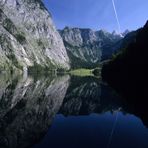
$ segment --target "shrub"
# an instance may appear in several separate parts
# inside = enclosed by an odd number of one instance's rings
[[[18,42],[22,44],[26,42],[26,39],[24,35],[22,34],[16,34],[15,36]]]

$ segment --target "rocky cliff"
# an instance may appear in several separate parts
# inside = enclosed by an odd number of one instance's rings
[[[37,142],[45,135],[53,120],[56,114],[59,110],[61,106],[66,93],[67,89],[69,85],[69,76],[53,77],[51,76],[47,78],[43,77],[39,78],[28,77],[24,78],[20,77],[6,77],[6,75],[0,75],[0,119],[0,147],[7,148],[26,148],[30,147]]]
[[[67,27],[62,30],[59,30],[60,33],[62,37],[69,56],[70,57],[71,65],[72,68],[77,68],[81,67],[88,68],[92,68],[98,66],[99,62],[107,55],[105,54],[112,54],[112,51],[109,50],[115,43],[121,39],[122,39],[122,37],[114,32],[113,33],[109,33],[103,30],[98,31],[94,31],[90,29],[86,29],[74,28]]]
[[[56,68],[60,68],[69,69],[69,59],[65,48],[62,40],[53,23],[51,15],[46,9],[43,4],[41,0],[1,0],[0,3],[0,60],[0,70],[13,70],[20,69],[26,71],[31,67],[40,67],[48,69]]]

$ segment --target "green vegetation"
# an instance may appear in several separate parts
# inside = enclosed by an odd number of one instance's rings
[[[67,50],[67,53],[69,57],[71,64],[71,68],[74,69],[78,69],[82,68],[87,69],[93,69],[99,65],[99,62],[93,63],[89,61],[86,61],[77,57],[73,55],[71,51]],[[78,50],[79,47],[73,46],[68,43],[64,41],[65,46],[70,48],[71,49]],[[90,57],[87,57],[87,59],[90,59]]]
[[[0,43],[2,47],[2,43],[4,43],[5,39],[4,35],[2,33],[0,36]]]
[[[26,42],[26,39],[24,34],[23,33],[23,32],[18,31],[16,27],[12,21],[10,21],[12,20],[6,17],[8,16],[5,16],[5,15],[1,9],[0,10],[0,16],[3,15],[4,15],[4,20],[2,22],[2,26],[11,34],[15,37],[20,44],[22,44]]]
[[[21,33],[17,33],[15,36],[18,42],[22,44],[26,42],[26,40],[25,36]]]
[[[37,39],[37,44],[41,49],[45,49],[45,47],[43,41],[41,39]]]
[[[11,53],[7,55],[8,59],[10,59],[13,65],[17,68],[21,70],[24,68],[19,64],[19,63],[15,55],[11,52]]]
[[[88,69],[86,69],[82,68],[82,69],[71,70],[69,73],[73,75],[82,76],[93,76],[92,70]]]
[[[101,74],[101,68],[96,68],[91,72],[96,76],[102,75]]]
[[[87,69],[92,69],[98,66],[99,62],[95,63],[87,62],[79,58],[74,56],[71,52],[72,51],[69,51],[67,50],[68,55],[70,59],[71,64],[71,68],[74,69],[78,69],[82,68]]]
[[[5,21],[4,19],[2,26],[3,24],[3,26],[7,31],[13,35],[14,35],[14,36],[20,44],[22,44],[26,42],[26,39],[24,34],[18,31],[14,24],[13,23],[9,18],[5,18]]]
[[[28,67],[28,71],[31,75],[32,72],[33,74],[36,73],[55,73],[56,69],[54,66],[54,64],[53,66],[50,62],[47,64],[51,66],[49,67],[48,67],[45,65],[40,65],[35,62],[34,61],[34,66],[30,67]]]
[[[15,26],[12,21],[8,18],[6,18],[3,22],[3,24],[2,24],[5,29],[12,34],[17,30]]]
[[[34,66],[28,68],[28,72],[31,73],[44,73],[46,69],[46,68],[36,63],[34,63]]]

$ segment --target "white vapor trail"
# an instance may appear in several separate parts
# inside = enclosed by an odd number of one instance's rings
[[[120,23],[118,18],[118,14],[117,13],[115,4],[114,0],[112,0],[113,8],[115,13],[116,19],[118,26],[119,33],[121,33],[121,28]]]

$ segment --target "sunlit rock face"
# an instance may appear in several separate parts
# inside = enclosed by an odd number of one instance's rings
[[[63,39],[68,54],[70,58],[71,63],[71,67],[75,68],[80,67],[85,67],[87,68],[96,67],[101,60],[107,58],[106,54],[111,55],[112,55],[112,51],[110,48],[122,38],[119,34],[111,33],[108,32],[104,30],[94,31],[90,29],[86,29],[76,28],[65,27],[63,30],[59,30],[60,33]]]
[[[53,78],[55,77],[47,78],[34,79],[30,77],[24,79],[20,78],[20,79],[16,78],[12,79],[1,78],[0,80],[2,85],[0,87],[0,142],[0,146],[6,148],[25,148],[29,147],[36,142],[42,138],[47,131],[52,122],[53,119],[62,104],[64,98],[69,84],[69,76],[62,76],[64,77]]]
[[[0,65],[0,70],[19,69],[26,70],[26,67],[40,66],[44,68],[60,68],[69,69],[69,59],[65,48],[62,40],[53,23],[51,15],[44,6],[41,0],[1,0],[0,3],[0,60],[1,58]]]

